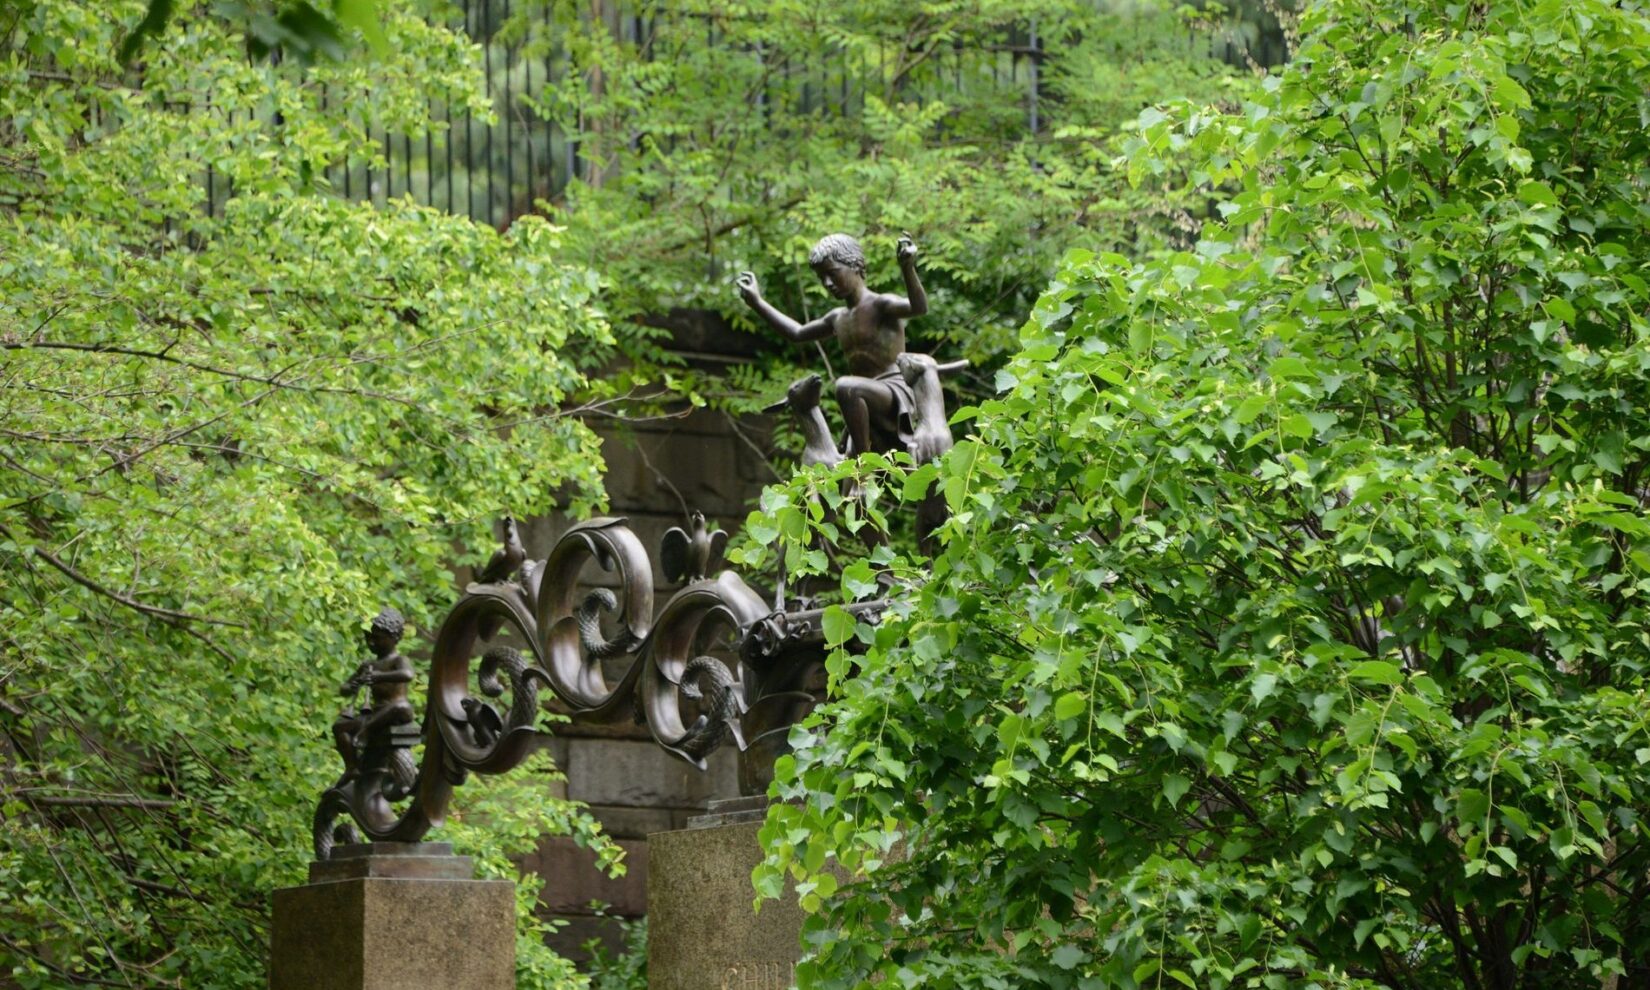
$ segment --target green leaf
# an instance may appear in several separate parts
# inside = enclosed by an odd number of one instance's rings
[[[1358,664],[1349,670],[1347,675],[1350,679],[1391,686],[1402,685],[1404,678],[1399,666],[1386,661],[1369,660]]]
[[[1167,799],[1171,807],[1177,807],[1180,801],[1190,789],[1191,781],[1182,775],[1170,773],[1162,776],[1161,787],[1162,793]]]
[[[1483,791],[1475,788],[1466,788],[1461,790],[1457,798],[1457,818],[1464,825],[1481,826],[1489,808],[1489,799]]]
[[[867,560],[857,560],[845,567],[842,572],[842,584],[845,597],[850,600],[860,600],[875,593],[879,587],[875,570]]]
[[[1284,419],[1281,424],[1281,429],[1285,434],[1301,438],[1310,438],[1313,434],[1313,427],[1311,421],[1303,414],[1295,414]]]
[[[381,25],[378,8],[378,0],[334,0],[334,7],[339,23],[359,31],[365,39],[374,54],[382,55],[388,44]]]
[[[1061,696],[1055,703],[1055,717],[1062,721],[1070,720],[1087,711],[1089,704],[1088,698],[1082,692],[1072,691]]]
[[[824,634],[827,646],[834,648],[840,646],[854,638],[856,630],[857,622],[853,615],[840,606],[832,605],[826,608],[821,617],[821,628]]]
[[[1557,197],[1546,183],[1532,180],[1521,183],[1518,188],[1517,196],[1519,200],[1527,204],[1556,206],[1559,202]]]
[[[1265,395],[1251,395],[1240,402],[1232,418],[1238,423],[1246,425],[1254,420],[1271,405],[1271,400]]]

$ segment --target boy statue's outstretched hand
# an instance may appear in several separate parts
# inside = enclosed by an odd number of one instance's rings
[[[756,277],[752,271],[743,271],[736,277],[736,286],[741,297],[748,305],[761,297]]]

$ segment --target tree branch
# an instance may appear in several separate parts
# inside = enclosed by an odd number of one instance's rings
[[[133,795],[123,795],[117,794],[84,796],[34,795],[24,791],[20,793],[23,801],[33,806],[55,807],[126,808],[144,810],[161,810],[174,807],[177,802],[167,799],[144,798]]]
[[[38,546],[33,548],[35,554],[75,582],[92,591],[134,610],[172,623],[195,622],[245,629],[245,624],[227,620],[201,616],[144,603],[115,591],[91,579],[48,551]]]

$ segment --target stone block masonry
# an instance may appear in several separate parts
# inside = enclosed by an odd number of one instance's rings
[[[793,896],[764,903],[760,912],[754,911],[750,874],[760,859],[759,821],[744,821],[654,835],[649,845],[649,990],[784,990],[792,985],[795,961],[799,958],[802,913]]]
[[[274,892],[270,990],[513,990],[515,983],[515,886],[512,882],[473,880],[469,857],[452,856],[444,843],[428,843],[422,848],[383,843],[338,849],[339,859],[311,865],[311,883]]]

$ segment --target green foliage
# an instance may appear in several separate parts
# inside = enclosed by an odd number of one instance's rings
[[[515,27],[543,45],[549,33],[572,67],[565,82],[545,89],[540,109],[573,135],[595,174],[570,188],[558,216],[569,226],[568,249],[608,280],[611,311],[624,319],[683,306],[720,310],[754,333],[758,328],[731,288],[739,270],[755,270],[770,301],[796,316],[818,316],[830,303],[805,264],[808,249],[820,235],[841,229],[863,239],[873,286],[898,287],[895,242],[904,231],[918,239],[934,316],[911,323],[916,347],[985,361],[1013,350],[1014,330],[1067,247],[1079,240],[1129,248],[1151,248],[1183,234],[1204,201],[1183,196],[1174,177],[1133,189],[1113,163],[1118,128],[1144,106],[1178,94],[1211,99],[1240,87],[1166,3],[1065,0],[910,3],[871,0],[826,4],[805,0],[766,0],[759,4],[644,2],[626,8],[641,32],[634,42],[576,2],[551,3],[547,30],[537,9],[521,10]],[[1044,52],[1032,133],[1031,62],[1010,52],[1028,47],[1031,22]],[[661,361],[642,328],[620,324],[630,351]]]
[[[326,732],[340,682],[361,658],[360,622],[390,602],[426,634],[451,601],[454,548],[492,549],[491,519],[563,505],[584,512],[601,498],[597,438],[562,408],[584,381],[568,355],[611,342],[588,273],[560,262],[560,232],[538,219],[521,220],[506,235],[399,201],[381,209],[332,199],[318,178],[328,163],[375,154],[369,125],[420,126],[431,91],[479,100],[470,47],[396,5],[384,4],[390,52],[383,60],[302,68],[251,61],[234,23],[182,8],[137,75],[116,64],[118,33],[143,7],[51,1],[9,7],[0,55],[0,576],[0,982],[27,988],[105,982],[126,986],[249,987],[263,985],[269,890],[302,881],[313,800],[339,770]],[[498,876],[545,831],[573,832],[617,869],[617,852],[576,807],[550,798],[545,772],[466,786],[446,834]],[[583,983],[543,947],[530,915],[533,887],[522,886],[521,985],[553,988]],[[202,210],[206,165],[234,192],[216,218]],[[320,83],[351,98],[323,108]]]
[[[1252,102],[1225,112],[1184,107],[1142,115],[1130,167],[1142,177],[1183,169],[1226,195],[1195,249],[1146,262],[1077,250],[1033,310],[995,398],[959,415],[972,429],[934,472],[955,515],[931,572],[893,558],[902,604],[833,659],[835,700],[793,736],[795,755],[782,760],[756,888],[773,897],[789,873],[811,909],[804,986],[1516,988],[1644,987],[1650,979],[1650,775],[1647,470],[1650,465],[1650,130],[1650,12],[1635,2],[1532,0],[1483,5],[1327,0],[1308,11],[1299,57]]]
[[[585,969],[590,979],[591,990],[647,990],[648,928],[646,918],[628,919],[615,919],[622,937],[622,949],[615,954],[599,939],[593,939],[585,943],[585,949],[591,955]]]
[[[244,31],[250,52],[260,57],[276,50],[306,60],[319,56],[334,58],[343,55],[356,33],[378,54],[384,54],[385,36],[378,16],[378,0],[336,0],[320,8],[302,0],[281,0],[269,3],[240,0],[218,0],[211,6],[215,13],[237,22]],[[148,41],[163,35],[177,8],[176,0],[147,0],[146,8],[121,41],[119,52],[122,62],[130,62]]]

